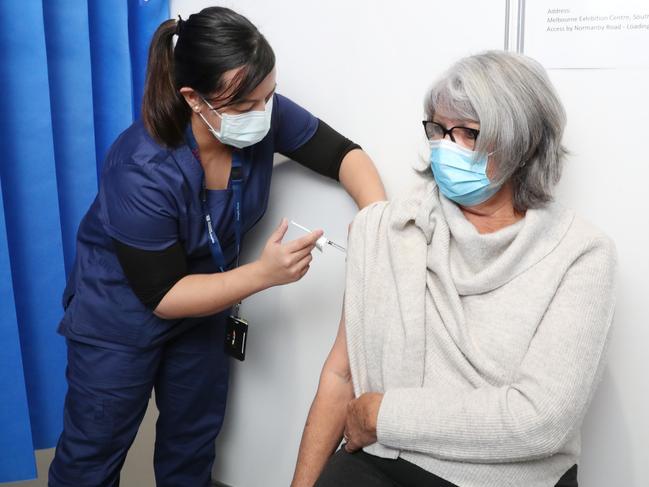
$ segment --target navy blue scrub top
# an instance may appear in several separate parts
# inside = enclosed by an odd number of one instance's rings
[[[139,119],[121,134],[111,147],[104,163],[97,196],[81,222],[77,236],[76,259],[63,296],[64,316],[57,331],[68,338],[109,348],[146,348],[158,345],[199,323],[213,320],[215,325],[227,317],[229,309],[211,317],[165,320],[157,317],[134,295],[117,258],[112,239],[143,250],[163,250],[180,240],[186,254],[189,273],[213,273],[218,271],[210,252],[201,201],[203,170],[187,144],[172,149],[160,145],[149,136]],[[233,157],[241,160],[244,177],[242,215],[244,235],[262,218],[267,208],[273,164],[273,153],[278,152],[292,152],[309,140],[318,128],[318,119],[286,97],[275,93],[270,131],[261,142],[241,150],[233,149]],[[207,200],[211,218],[230,267],[236,261],[232,192],[230,182],[226,190],[207,190]]]

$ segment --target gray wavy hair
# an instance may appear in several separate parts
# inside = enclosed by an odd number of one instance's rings
[[[544,69],[539,63],[528,57],[503,51],[489,51],[464,58],[451,67],[432,87],[426,97],[425,110],[428,120],[432,120],[436,112],[449,118],[480,122],[480,132],[475,149],[480,155],[494,151],[492,159],[495,163],[495,176],[492,182],[499,185],[510,179],[513,184],[514,206],[517,211],[543,206],[552,200],[552,192],[559,180],[567,151],[561,142],[566,122],[565,111]]]

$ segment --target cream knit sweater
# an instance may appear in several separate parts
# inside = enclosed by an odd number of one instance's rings
[[[378,416],[377,443],[365,448],[366,452],[386,458],[401,457],[462,487],[551,487],[580,457],[580,425],[602,372],[614,304],[615,248],[607,236],[556,203],[542,209],[529,210],[523,220],[492,234],[479,234],[455,204],[440,195],[430,176],[405,198],[374,204],[359,213],[350,232],[345,307],[348,349],[355,393],[385,392]]]

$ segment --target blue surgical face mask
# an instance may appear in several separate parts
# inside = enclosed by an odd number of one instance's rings
[[[434,177],[439,189],[444,196],[462,206],[475,206],[491,198],[500,188],[492,185],[486,173],[488,158],[486,154],[479,156],[476,152],[466,149],[447,139],[430,141],[430,161]]]
[[[209,108],[221,118],[221,122],[220,131],[216,131],[203,115],[199,112],[198,114],[208,127],[208,129],[213,136],[223,144],[233,146],[237,148],[242,148],[253,145],[262,140],[270,130],[273,101],[272,96],[266,104],[264,111],[251,111],[237,115],[225,114],[219,114],[204,98],[203,100]]]

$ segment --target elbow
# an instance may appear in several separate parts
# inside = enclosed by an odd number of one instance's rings
[[[162,311],[159,311],[157,307],[154,311],[153,309],[153,314],[158,318],[165,320],[170,320],[174,318],[172,316],[167,314]]]
[[[336,380],[342,384],[351,386],[352,382],[352,377],[351,370],[348,366],[346,367],[340,367],[336,368],[326,369],[323,372],[335,377]]]
[[[155,301],[148,305],[154,309],[152,311],[155,316],[163,320],[172,320],[176,319],[187,318],[188,316],[181,315],[179,307],[180,302],[172,296],[173,287],[166,290],[161,296],[157,296]]]
[[[352,387],[352,381],[351,370],[342,368],[340,369],[333,368],[329,368],[325,367],[322,371],[320,378],[320,384],[325,384],[334,387]]]
[[[572,423],[562,414],[556,414],[549,413],[541,415],[534,420],[530,421],[520,432],[521,450],[527,452],[526,458],[543,458],[552,456],[560,452],[564,447],[567,440],[574,430]]]
[[[509,432],[511,440],[512,452],[516,457],[516,450],[521,454],[521,459],[546,458],[561,451],[579,426],[583,408],[579,401],[569,401],[548,399],[549,393],[544,393],[540,396],[532,394],[524,394],[518,389],[510,389],[509,401],[507,401]]]
[[[163,298],[155,307],[152,312],[155,316],[163,320],[171,320],[183,318],[183,316],[178,316],[178,312],[174,312],[173,308],[168,301]]]
[[[198,318],[212,314],[212,313],[195,314],[190,312],[191,311],[182,307],[178,307],[174,308],[167,303],[163,303],[161,302],[152,312],[156,317],[165,320],[171,321],[172,320],[178,320],[190,318]]]
[[[354,396],[353,385],[350,370],[337,369],[331,368],[323,368],[320,378],[316,396],[320,398],[337,402],[344,402],[345,406]]]

